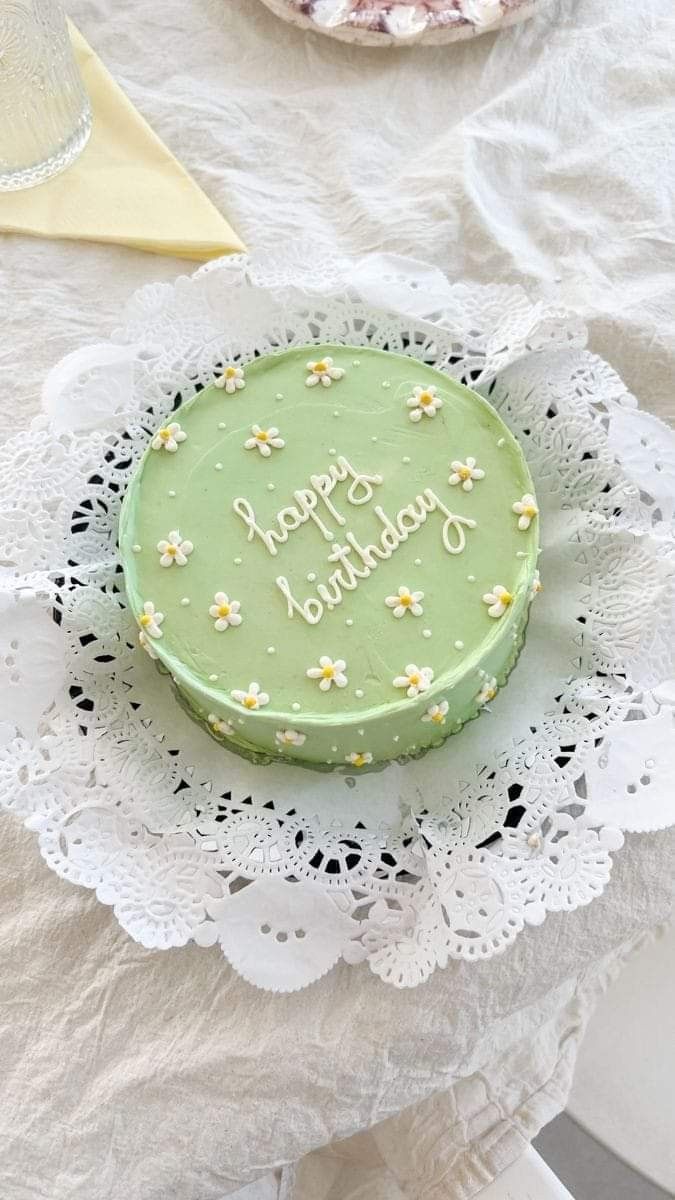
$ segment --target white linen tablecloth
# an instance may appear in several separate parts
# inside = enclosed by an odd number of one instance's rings
[[[342,967],[303,993],[275,998],[254,990],[231,972],[215,950],[145,951],[126,937],[94,895],[61,882],[41,864],[31,835],[4,816],[0,889],[0,1195],[9,1200],[214,1200],[285,1163],[285,1193],[301,1200],[466,1200],[493,1177],[564,1104],[577,1046],[596,994],[630,947],[667,916],[672,904],[675,834],[630,836],[605,895],[589,907],[526,931],[505,956],[483,964],[454,963],[413,992],[395,992],[363,969]],[[348,47],[284,26],[255,0],[165,0],[164,4],[73,0],[69,12],[133,101],[251,247],[285,247],[300,240],[356,254],[377,248],[433,261],[455,278],[522,283],[533,295],[556,296],[588,321],[592,347],[614,364],[645,407],[672,419],[675,348],[675,233],[672,218],[675,14],[670,0],[551,2],[521,27],[448,48],[377,51]],[[118,248],[7,237],[0,253],[0,412],[5,432],[23,427],[37,410],[43,375],[62,354],[109,335],[130,292],[147,281],[172,279],[186,264]]]

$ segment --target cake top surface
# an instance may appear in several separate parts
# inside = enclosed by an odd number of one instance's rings
[[[430,671],[446,687],[478,663],[504,625],[490,610],[507,609],[531,587],[537,553],[537,519],[531,479],[520,448],[491,406],[480,396],[416,359],[375,349],[325,345],[297,348],[224,370],[221,379],[184,404],[156,434],[127,492],[120,524],[120,547],[130,602],[142,625],[152,610],[163,615],[160,637],[152,648],[181,683],[195,684],[222,707],[224,695],[240,705],[264,696],[267,714],[301,714],[304,720],[355,720],[376,708],[406,704],[406,676]]]

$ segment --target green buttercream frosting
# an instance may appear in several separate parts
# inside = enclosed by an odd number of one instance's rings
[[[122,511],[119,542],[129,601],[141,627],[142,640],[170,672],[187,706],[226,746],[279,759],[358,770],[436,745],[489,702],[517,658],[536,575],[538,524],[532,482],[520,447],[486,400],[445,375],[409,357],[368,348],[328,345],[298,348],[249,362],[238,375],[227,374],[228,387],[210,385],[179,409],[153,439],[129,487]]]

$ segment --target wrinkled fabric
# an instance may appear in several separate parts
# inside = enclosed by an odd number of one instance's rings
[[[363,968],[342,967],[306,991],[285,997],[259,993],[231,973],[216,950],[146,951],[128,939],[94,895],[57,879],[41,862],[32,835],[4,814],[0,887],[0,1194],[6,1200],[216,1200],[258,1177],[271,1195],[270,1170],[283,1166],[286,1200],[393,1200],[397,1190],[412,1200],[469,1200],[564,1103],[579,1038],[598,991],[629,947],[671,911],[675,833],[632,836],[619,855],[607,892],[590,906],[526,931],[508,953],[487,963],[453,963],[415,991],[394,992]],[[69,13],[142,114],[251,248],[290,247],[302,240],[356,255],[375,248],[431,260],[456,279],[522,283],[533,296],[556,297],[588,321],[592,346],[611,362],[647,408],[671,419],[675,311],[672,213],[675,13],[669,0],[549,2],[523,26],[447,48],[377,51],[346,47],[284,25],[254,0],[167,0],[160,6],[73,0]],[[0,251],[0,410],[5,431],[23,428],[37,409],[43,376],[63,354],[108,335],[134,288],[184,272],[186,264],[125,249],[5,236]],[[334,1145],[357,1134],[361,1147]]]

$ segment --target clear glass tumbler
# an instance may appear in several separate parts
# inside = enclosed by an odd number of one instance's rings
[[[40,184],[67,167],[84,148],[91,130],[91,107],[75,61],[64,12],[58,0],[0,0],[0,191],[16,190]]]

